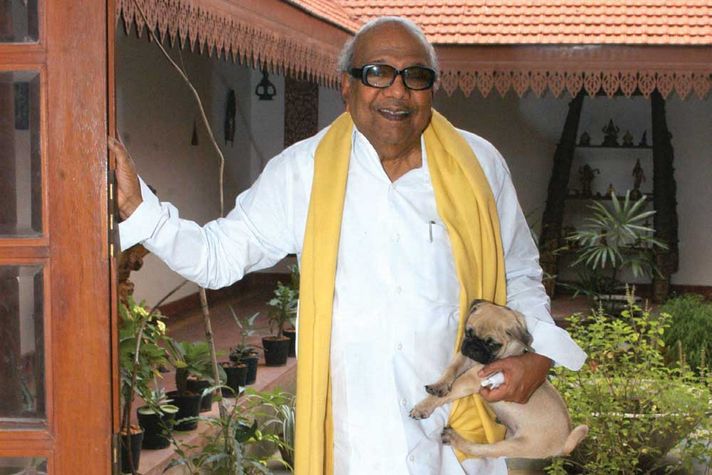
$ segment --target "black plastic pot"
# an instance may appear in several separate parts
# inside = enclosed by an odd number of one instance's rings
[[[180,395],[176,392],[170,392],[166,395],[172,400],[174,405],[178,407],[178,411],[175,417],[176,422],[186,418],[198,418],[200,407],[200,394],[192,394]],[[197,419],[195,420],[185,421],[177,423],[174,427],[175,430],[182,431],[187,431],[197,429]]]
[[[144,431],[142,449],[160,449],[168,447],[170,444],[169,433],[172,429],[175,421],[175,417],[179,408],[173,405],[164,405],[162,408],[162,414],[158,414],[146,406],[137,409],[137,416],[139,424]]]
[[[189,379],[187,382],[187,387],[188,391],[201,395],[203,394],[203,391],[211,386],[211,382],[204,380],[197,380]],[[200,402],[200,407],[199,412],[206,412],[211,410],[212,404],[212,392],[203,396]]]
[[[247,385],[254,384],[256,380],[256,376],[258,367],[259,357],[256,355],[252,355],[247,357],[242,357],[241,362],[247,365],[247,372],[245,384]]]
[[[282,366],[286,364],[288,357],[290,340],[286,337],[263,337],[262,340],[264,351],[266,366]]]
[[[140,458],[140,454],[144,433],[142,431],[137,433],[133,433],[129,435],[121,435],[121,452],[120,463],[121,473],[132,473],[131,467],[133,466],[135,472],[138,473]],[[129,454],[129,445],[130,447],[130,457]]]
[[[284,336],[288,337],[290,340],[289,353],[289,357],[296,357],[296,340],[297,334],[296,329],[285,329],[283,332]]]
[[[225,397],[237,397],[240,393],[242,387],[246,386],[246,381],[248,369],[247,364],[241,363],[233,366],[231,363],[221,363],[222,366],[227,376],[226,386],[230,387],[232,391],[222,388],[222,395]]]

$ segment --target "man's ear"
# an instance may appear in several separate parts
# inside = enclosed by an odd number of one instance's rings
[[[351,92],[351,77],[348,73],[344,72],[341,77],[341,95],[345,105],[347,112],[349,109],[349,99]]]

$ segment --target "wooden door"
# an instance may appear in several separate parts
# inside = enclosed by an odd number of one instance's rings
[[[115,401],[112,396],[110,245],[108,240],[107,131],[107,24],[107,3],[93,0],[1,0],[0,5],[0,474],[11,473],[73,475],[112,473],[112,438]]]

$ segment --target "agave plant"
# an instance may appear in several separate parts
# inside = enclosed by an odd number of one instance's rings
[[[629,191],[622,200],[612,193],[610,208],[599,201],[593,201],[587,206],[591,211],[591,216],[587,218],[583,226],[566,237],[571,248],[576,250],[577,256],[571,267],[584,266],[581,274],[588,277],[578,290],[585,293],[593,294],[611,292],[626,287],[620,280],[623,271],[630,271],[634,277],[650,277],[659,272],[655,264],[655,251],[667,249],[666,244],[654,237],[654,229],[647,225],[647,220],[655,214],[655,210],[645,210],[646,196],[636,200],[631,199]]]

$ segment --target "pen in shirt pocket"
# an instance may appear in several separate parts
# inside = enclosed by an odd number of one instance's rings
[[[436,224],[434,220],[430,220],[428,224],[429,224],[429,240],[432,244],[433,240],[433,225],[435,225]]]

